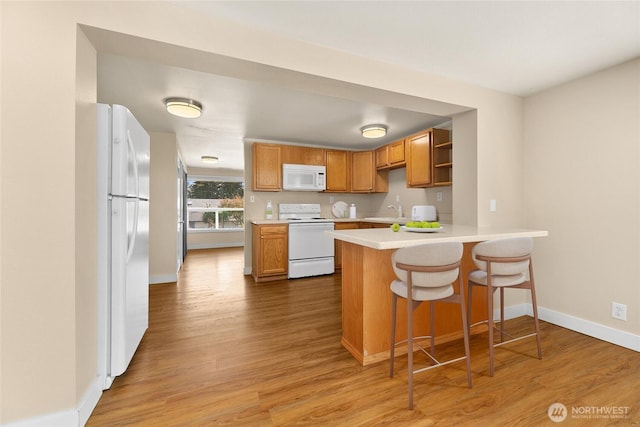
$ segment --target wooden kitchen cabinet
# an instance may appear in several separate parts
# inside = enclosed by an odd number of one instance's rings
[[[342,241],[334,238],[334,264],[336,273],[342,269]],[[359,222],[336,222],[334,225],[334,230],[356,229],[360,228],[359,226]]]
[[[283,164],[321,165],[325,165],[325,150],[321,148],[289,145],[281,145],[281,156]]]
[[[449,141],[449,131],[441,129],[427,129],[405,138],[406,160],[407,172],[406,170],[407,187],[430,187],[435,185],[434,156],[434,147],[439,146]],[[448,184],[438,184],[442,186]]]
[[[288,224],[252,224],[252,276],[256,282],[261,282],[286,279],[288,271]]]
[[[452,170],[453,166],[452,159],[452,141],[447,141],[445,142],[436,142],[433,147],[433,165],[434,179],[433,186],[443,186],[452,185]]]
[[[282,168],[281,145],[273,144],[253,143],[252,191],[282,191]]]
[[[343,150],[325,150],[326,180],[326,192],[349,192],[351,188],[350,182],[351,172],[351,153]]]
[[[403,167],[406,165],[405,156],[405,140],[401,139],[392,143],[379,148],[375,151],[376,165],[376,169],[393,169]]]
[[[364,193],[379,192],[388,192],[388,170],[376,170],[374,160],[374,151],[360,151],[351,153],[351,168],[352,172],[351,185],[351,192],[360,192]]]

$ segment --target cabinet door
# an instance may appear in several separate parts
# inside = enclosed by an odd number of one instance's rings
[[[390,166],[394,168],[399,167],[405,165],[405,144],[404,139],[389,144],[388,149],[388,161]]]
[[[320,148],[288,145],[281,145],[281,151],[282,163],[292,164],[315,165],[324,165],[324,149]]]
[[[406,162],[407,168],[407,187],[427,187],[432,185],[432,161],[431,156],[432,150],[431,133],[431,129],[409,136],[405,141],[407,149],[407,158]]]
[[[253,174],[252,187],[254,191],[282,191],[282,172],[281,149],[280,145],[254,143],[253,148],[253,166],[252,170]]]
[[[389,167],[390,164],[389,159],[389,146],[386,145],[375,150],[375,157],[376,161],[375,163],[376,169],[383,169]]]
[[[369,151],[352,152],[352,175],[351,188],[352,192],[372,192],[374,187],[373,152]]]
[[[287,248],[287,239],[286,235],[276,234],[266,234],[261,236],[261,250],[260,275],[287,274],[288,261]]]
[[[331,192],[346,192],[350,191],[350,187],[349,183],[350,177],[350,152],[339,150],[326,150],[325,154],[326,158],[326,191]]]
[[[287,229],[287,225],[263,225],[259,227],[259,234],[260,238],[258,255],[260,259],[258,263],[260,276],[271,275],[286,274],[288,266],[288,252]]]

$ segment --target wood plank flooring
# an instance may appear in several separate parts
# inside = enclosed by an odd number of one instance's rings
[[[541,322],[543,360],[537,360],[534,339],[526,339],[497,349],[495,377],[488,377],[487,333],[471,336],[473,388],[467,389],[464,361],[415,375],[414,411],[407,410],[407,383],[406,356],[396,357],[396,377],[389,379],[387,361],[362,368],[340,344],[341,330],[340,275],[255,284],[250,276],[244,276],[242,248],[190,251],[177,283],[150,286],[150,326],[127,372],[116,380],[110,390],[105,391],[87,426],[280,426],[303,425],[338,426],[453,426],[640,425],[640,354],[547,323]],[[563,403],[569,411],[566,421],[556,424],[546,415],[550,404]],[[613,418],[583,412],[625,407],[625,417]],[[438,354],[462,354],[461,342],[439,345]],[[527,330],[532,320],[526,317],[508,322],[513,330]],[[580,417],[571,410],[581,411]]]

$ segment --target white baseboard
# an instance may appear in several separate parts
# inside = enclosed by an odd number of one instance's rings
[[[100,376],[96,376],[89,388],[85,393],[82,400],[78,406],[78,426],[84,426],[87,422],[91,414],[97,405],[103,393],[103,389],[102,385],[103,381]]]
[[[177,274],[165,274],[163,275],[153,275],[149,277],[149,283],[150,285],[163,283],[168,283],[177,282]]]
[[[244,247],[244,241],[239,242],[217,243],[195,244],[188,244],[187,250],[206,249],[213,249],[231,247]]]
[[[538,312],[540,319],[571,330],[623,347],[640,352],[640,336],[624,331],[583,319],[551,310],[539,307]]]
[[[79,424],[78,415],[78,411],[69,409],[71,410],[54,413],[13,422],[6,424],[2,424],[3,427],[67,427],[84,426],[84,424]]]
[[[78,408],[75,410],[72,409],[42,416],[35,417],[1,425],[4,427],[70,427],[85,426],[92,412],[95,408],[102,394],[102,388],[100,382],[100,378],[96,377],[83,396],[82,401],[78,403]]]
[[[629,349],[640,352],[640,335],[636,335],[632,333],[624,331],[566,314],[548,309],[538,306],[538,313],[539,319],[567,329]],[[520,304],[515,306],[505,307],[505,318],[509,319],[525,315],[533,316],[531,304]],[[499,311],[494,310],[494,319],[499,319]]]

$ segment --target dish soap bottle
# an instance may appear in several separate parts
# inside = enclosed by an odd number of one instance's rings
[[[273,208],[271,200],[268,200],[267,202],[265,214],[266,219],[273,219]]]

